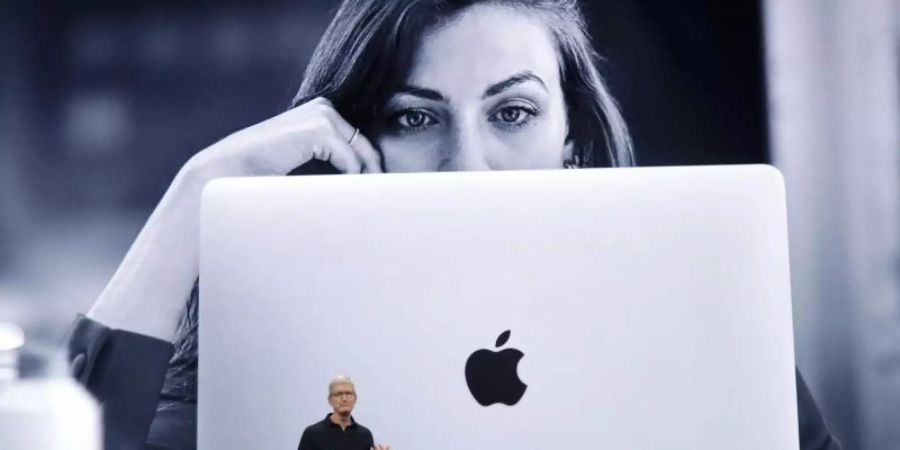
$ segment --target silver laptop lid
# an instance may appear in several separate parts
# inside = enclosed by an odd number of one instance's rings
[[[359,397],[353,416],[393,449],[604,448],[660,449],[797,449],[797,422],[784,192],[780,175],[768,165],[711,167],[336,176],[217,180],[206,187],[202,206],[199,413],[200,449],[295,448],[305,427],[329,413],[327,382],[339,372],[353,377]]]

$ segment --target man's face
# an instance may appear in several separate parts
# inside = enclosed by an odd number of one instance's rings
[[[353,385],[348,383],[341,383],[333,386],[329,396],[329,402],[336,414],[344,416],[350,415],[356,403],[356,393]]]

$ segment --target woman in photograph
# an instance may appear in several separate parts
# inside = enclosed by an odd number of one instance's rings
[[[199,152],[184,164],[88,315],[79,317],[68,342],[73,374],[103,402],[108,448],[195,448],[196,422],[198,233],[201,189],[208,181],[221,177],[282,175],[325,163],[342,173],[532,169],[632,166],[635,161],[627,128],[599,73],[580,9],[575,0],[344,0],[315,50],[290,110],[235,133]],[[801,440],[804,449],[837,448],[798,374]]]

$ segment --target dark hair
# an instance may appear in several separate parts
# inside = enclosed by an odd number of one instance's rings
[[[415,45],[429,28],[450,20],[465,8],[482,3],[507,6],[521,10],[542,13],[558,48],[561,81],[568,112],[570,138],[578,155],[587,167],[634,165],[632,143],[625,123],[597,68],[598,56],[591,45],[585,27],[585,21],[576,0],[344,0],[311,57],[302,83],[290,107],[294,107],[316,97],[327,97],[345,118],[365,132],[373,127],[380,109],[391,94],[399,88],[411,67]],[[198,296],[196,284],[186,304],[186,311],[177,333],[175,354],[170,364],[163,390],[163,400],[196,401]]]
[[[570,138],[578,155],[587,166],[632,166],[634,162],[631,139],[624,121],[597,68],[598,57],[589,40],[583,15],[576,0],[345,0],[314,51],[299,90],[291,105],[296,106],[316,97],[328,98],[345,118],[365,132],[370,130],[389,96],[399,88],[411,68],[416,44],[429,28],[446,22],[465,9],[478,3],[505,6],[542,15],[557,46],[562,87],[568,111]]]

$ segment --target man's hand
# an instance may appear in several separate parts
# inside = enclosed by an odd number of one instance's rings
[[[389,445],[376,444],[370,448],[372,449],[370,450],[390,450],[390,446]]]

